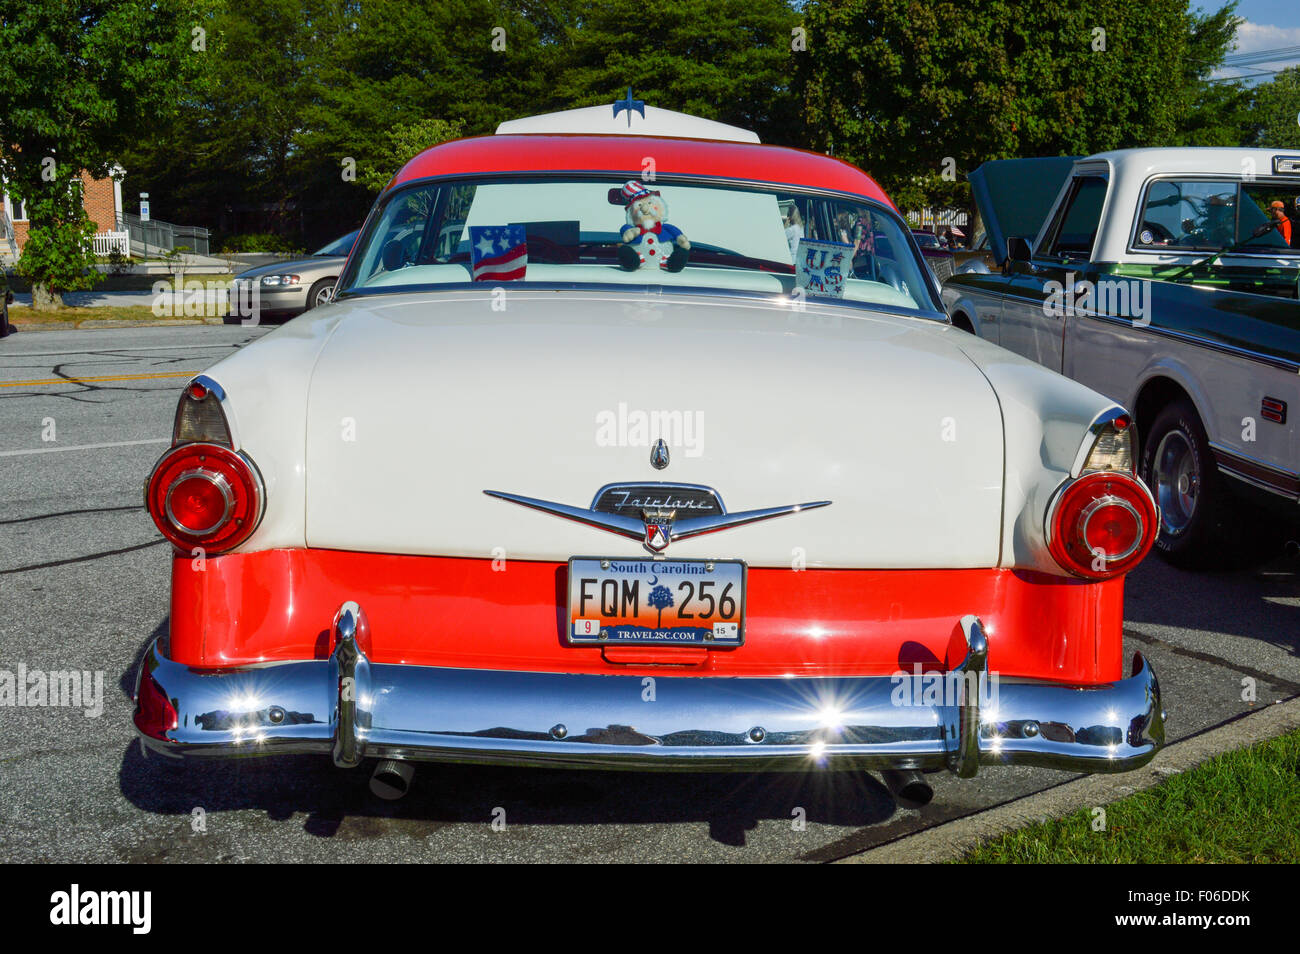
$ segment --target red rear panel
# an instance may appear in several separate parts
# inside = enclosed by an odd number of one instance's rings
[[[568,646],[565,639],[566,564],[513,562],[494,564],[492,560],[295,549],[236,553],[197,562],[179,554],[173,561],[170,654],[177,662],[201,668],[326,657],[331,649],[329,626],[342,602],[356,599],[369,619],[373,662],[553,672],[829,676],[879,675],[956,665],[965,653],[958,621],[966,613],[980,616],[990,639],[989,667],[1000,674],[1093,684],[1122,676],[1122,577],[1097,584],[1012,570],[794,570],[750,568],[745,645],[734,649],[680,650],[670,647],[637,651]]]

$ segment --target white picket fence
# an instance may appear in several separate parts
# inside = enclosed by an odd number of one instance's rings
[[[109,231],[96,234],[93,240],[94,255],[109,255],[113,249],[117,249],[122,256],[130,256],[130,236],[128,231]]]
[[[919,212],[915,211],[908,212],[906,217],[912,227],[956,226],[963,227],[967,225],[968,216],[966,212],[958,210],[946,209],[935,210],[927,207]]]

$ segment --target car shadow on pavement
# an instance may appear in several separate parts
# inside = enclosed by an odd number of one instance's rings
[[[1125,625],[1140,630],[1151,624],[1186,630],[1199,630],[1241,637],[1272,645],[1300,658],[1300,557],[1288,554],[1242,569],[1223,571],[1194,571],[1178,569],[1156,556],[1149,557],[1125,580]]]
[[[454,824],[490,824],[502,811],[510,826],[708,822],[711,838],[723,844],[741,847],[760,820],[785,820],[794,825],[817,824],[860,828],[889,821],[896,813],[895,799],[878,779],[864,771],[810,771],[806,773],[659,773],[545,769],[418,763],[411,792],[398,802],[387,802],[372,795],[368,786],[373,760],[353,770],[336,769],[328,757],[300,755],[176,764],[146,754],[136,739],[124,751],[118,778],[122,795],[140,810],[167,815],[191,815],[196,807],[208,812],[254,810],[283,821],[305,812],[304,831],[320,838],[381,837],[396,825],[416,836]],[[132,698],[142,655],[153,640],[166,634],[169,622],[165,618],[139,649],[118,683],[125,696]]]
[[[293,756],[175,765],[145,756],[139,742],[132,742],[123,755],[119,777],[122,794],[136,807],[157,814],[189,816],[197,806],[208,813],[255,810],[282,821],[306,812],[302,830],[317,837],[349,840],[403,832],[418,837],[453,824],[490,824],[499,817],[513,828],[521,826],[684,823],[707,822],[712,840],[741,847],[761,820],[786,820],[793,826],[820,824],[856,829],[889,821],[897,811],[893,797],[877,779],[865,772],[722,774],[611,772],[432,764],[418,764],[411,792],[399,802],[386,802],[371,794],[367,785],[373,762],[352,770],[336,769],[326,756]]]

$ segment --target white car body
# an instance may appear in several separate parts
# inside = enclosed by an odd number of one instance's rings
[[[896,208],[862,172],[824,157],[745,142],[573,134],[574,126],[609,121],[582,110],[430,150],[408,164],[371,213],[331,301],[210,367],[182,397],[174,438],[145,489],[154,522],[176,545],[171,639],[150,649],[141,670],[135,723],[150,750],[184,758],[326,751],[343,767],[367,757],[667,769],[871,766],[906,773],[945,766],[967,778],[982,764],[1017,763],[1111,772],[1146,763],[1164,741],[1159,686],[1141,655],[1122,673],[1122,574],[1147,552],[1155,508],[1123,455],[1125,411],[1101,395],[951,326],[941,311],[938,289]],[[621,256],[610,206],[653,185],[691,226],[689,265],[645,270]],[[543,221],[512,224],[500,198],[522,180],[536,190]],[[614,574],[623,593],[584,616],[586,573]],[[960,685],[943,699],[901,703],[898,686],[920,693],[928,672]],[[528,278],[472,283],[480,241],[493,268],[526,268]],[[660,584],[639,612],[636,576],[682,579],[680,603]],[[641,118],[679,135],[719,131],[647,109]],[[668,501],[603,508],[606,494],[629,488]],[[650,150],[658,157],[659,178],[622,183]],[[807,243],[786,243],[787,210],[801,208]],[[198,571],[188,551],[207,535],[218,541]],[[1094,548],[1092,516],[1101,529],[1126,547]],[[997,695],[992,659],[1012,679]],[[575,195],[573,222],[551,221]],[[751,219],[710,222],[725,207]]]

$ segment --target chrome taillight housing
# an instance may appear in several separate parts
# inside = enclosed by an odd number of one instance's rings
[[[146,485],[145,504],[160,532],[177,547],[188,550],[199,548],[210,554],[225,552],[241,544],[252,534],[261,518],[265,502],[264,484],[251,459],[222,445],[206,442],[194,442],[175,446],[157,462]]]
[[[204,375],[200,375],[187,386],[177,407],[173,430],[173,445],[191,442],[208,442],[232,447],[230,429],[221,403],[225,394],[216,382]]]
[[[1150,492],[1140,480],[1131,474],[1118,471],[1098,471],[1086,474],[1061,486],[1053,497],[1046,515],[1046,529],[1049,551],[1059,565],[1074,575],[1095,580],[1107,579],[1122,574],[1138,564],[1149,552],[1158,532],[1158,511]]]
[[[1130,417],[1124,413],[1114,413],[1098,420],[1093,429],[1097,436],[1093,441],[1082,466],[1082,472],[1105,471],[1135,472],[1136,449],[1134,445],[1134,430]]]

